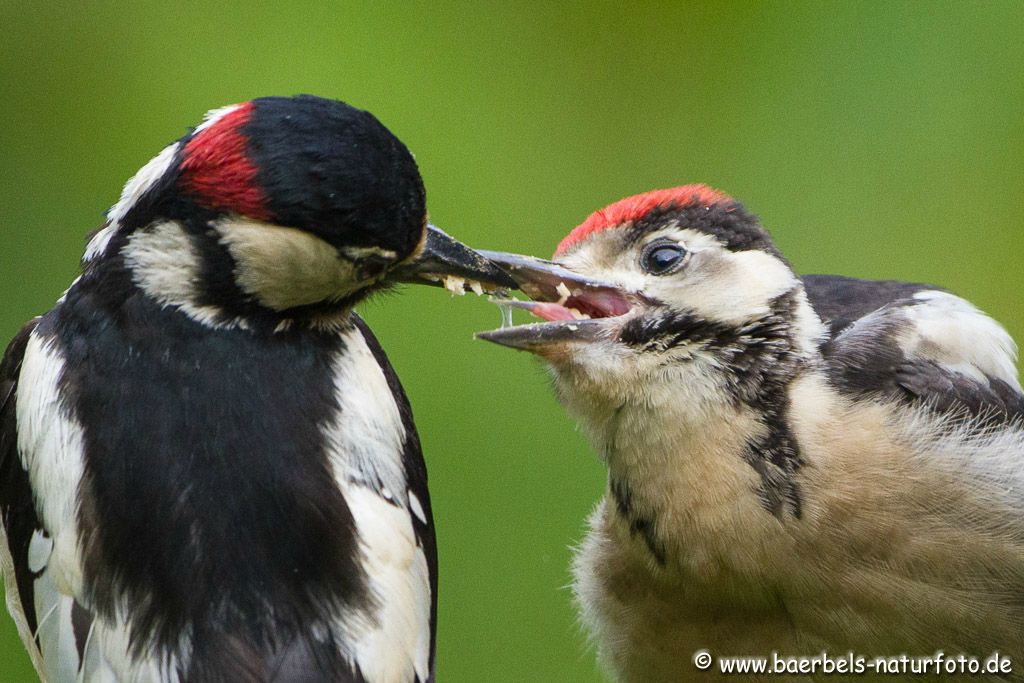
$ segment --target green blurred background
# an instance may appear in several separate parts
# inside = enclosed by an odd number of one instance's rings
[[[0,231],[0,338],[9,339],[24,320],[49,308],[74,276],[86,233],[99,225],[127,177],[210,108],[262,95],[308,92],[341,99],[372,111],[415,151],[426,181],[433,220],[473,246],[549,254],[561,236],[593,210],[632,192],[702,180],[730,192],[758,213],[798,270],[935,282],[969,297],[1023,339],[1024,125],[1024,3],[630,3],[523,3],[393,3],[358,6],[251,3],[28,3],[0,0]],[[472,340],[472,332],[498,326],[499,312],[481,300],[451,300],[444,291],[413,288],[362,306],[410,393],[428,459],[441,554],[438,672],[441,681],[596,681],[602,679],[571,607],[567,564],[587,513],[603,491],[603,469],[553,398],[543,370],[531,357]],[[0,626],[0,683],[31,681],[33,676],[8,618]]]

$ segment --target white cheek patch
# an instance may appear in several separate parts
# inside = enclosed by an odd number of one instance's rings
[[[655,298],[681,310],[690,310],[706,319],[734,326],[769,315],[772,301],[797,286],[799,282],[791,270],[779,259],[765,252],[754,250],[734,252],[715,248],[694,250],[689,256],[689,262],[677,273],[665,276],[646,276],[644,290]]]
[[[166,221],[148,226],[131,234],[123,251],[125,262],[132,274],[133,282],[144,292],[162,306],[174,306],[196,321],[212,327],[230,326],[220,321],[222,312],[218,307],[197,304],[194,297],[200,289],[201,270],[200,257],[181,225],[174,221]]]
[[[275,310],[284,310],[298,306],[340,299],[357,291],[368,283],[360,280],[352,263],[340,257],[336,249],[325,241],[301,230],[273,225],[250,219],[234,218],[218,221],[213,226],[236,263],[235,279],[240,288],[257,299],[262,305]]]
[[[190,239],[177,222],[168,221],[155,224],[134,232],[123,250],[126,265],[131,270],[135,284],[154,299],[164,304],[190,301],[199,283],[201,272],[200,259]]]

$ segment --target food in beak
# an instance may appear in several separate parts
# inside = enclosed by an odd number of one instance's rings
[[[629,313],[635,302],[630,296],[614,284],[583,276],[553,262],[533,257],[502,252],[481,251],[480,254],[506,271],[522,291],[531,297],[532,301],[506,300],[496,300],[497,304],[528,310],[533,314],[548,321],[582,320],[615,317]]]
[[[553,262],[528,256],[500,252],[482,251],[481,255],[507,272],[522,291],[530,297],[530,301],[496,298],[495,302],[502,308],[503,319],[501,329],[478,333],[476,337],[504,346],[539,354],[550,358],[561,354],[566,345],[592,342],[613,334],[603,320],[628,314],[636,305],[646,302],[641,295],[625,291],[616,284],[587,277]],[[511,326],[510,314],[513,307],[526,310],[546,321],[527,325]]]
[[[423,248],[417,256],[390,271],[387,278],[394,282],[441,285],[454,294],[462,295],[468,290],[480,295],[487,292],[506,296],[509,290],[518,288],[515,281],[505,272],[479,253],[451,237],[435,226],[429,224]]]

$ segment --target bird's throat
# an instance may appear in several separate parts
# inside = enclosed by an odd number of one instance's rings
[[[721,404],[713,410],[680,401],[671,406],[623,405],[600,429],[591,432],[609,468],[608,521],[626,541],[625,547],[670,571],[711,579],[722,570],[756,567],[765,542],[781,532],[779,520],[766,509],[759,494],[762,484],[761,476],[744,457],[749,444],[764,437],[765,427],[748,407]]]

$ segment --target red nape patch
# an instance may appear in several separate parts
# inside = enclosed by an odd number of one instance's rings
[[[234,212],[252,218],[265,221],[271,218],[264,192],[257,182],[257,169],[247,155],[247,138],[240,130],[250,119],[253,109],[253,102],[247,102],[216,120],[213,124],[194,135],[185,146],[181,168],[181,184],[195,194],[200,204],[211,209]]]
[[[591,214],[584,222],[570,232],[559,244],[555,252],[555,256],[562,254],[569,248],[594,233],[605,229],[619,227],[639,220],[658,207],[673,204],[680,209],[698,205],[709,206],[730,199],[728,195],[702,184],[691,184],[678,187],[651,191],[625,198]]]

